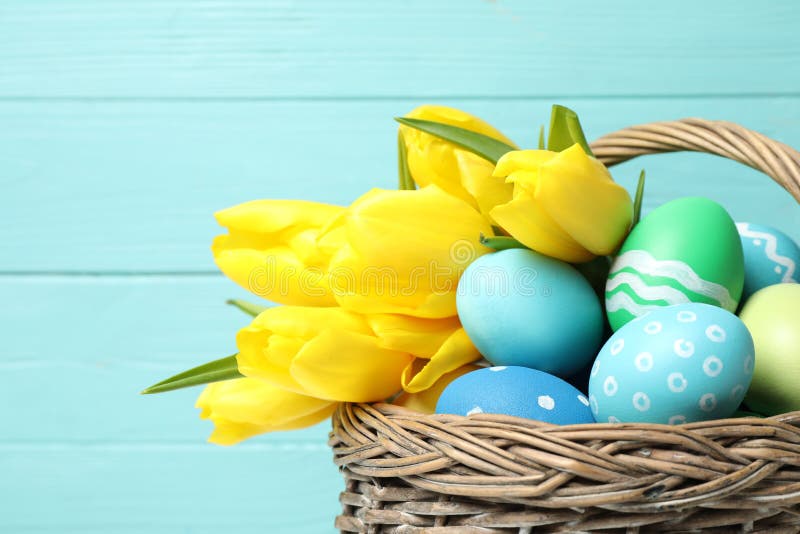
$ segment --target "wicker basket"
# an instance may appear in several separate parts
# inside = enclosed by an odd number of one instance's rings
[[[674,426],[629,423],[556,426],[513,417],[485,414],[467,417],[443,415],[427,416],[392,405],[343,404],[334,415],[330,444],[347,484],[340,498],[344,510],[334,523],[342,532],[410,533],[647,532],[800,532],[800,411],[765,419],[751,418],[720,420]],[[800,152],[733,123],[692,119],[631,127],[601,138],[591,145],[597,157],[609,166],[641,155],[685,150],[712,153],[744,163],[767,174],[800,200]]]

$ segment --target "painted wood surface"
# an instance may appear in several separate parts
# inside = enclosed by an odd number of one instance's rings
[[[796,30],[796,4],[793,0],[753,2],[675,0],[648,4],[634,0],[535,2],[523,0],[471,0],[466,2],[418,0],[373,3],[365,1],[153,0],[106,1],[102,0],[42,0],[35,2],[5,1],[0,14],[3,65],[0,94],[18,97],[184,98],[189,97],[328,97],[366,99],[413,95],[429,98],[440,96],[517,97],[521,95],[543,95],[555,98],[592,94],[621,96],[690,94],[797,93],[796,75],[779,75],[798,71],[800,46]]]
[[[795,2],[630,2],[423,1],[367,2],[203,0],[37,1],[0,1],[0,336],[0,407],[0,532],[299,533],[331,532],[341,483],[325,443],[328,426],[259,437],[232,449],[203,443],[210,429],[193,408],[196,390],[143,398],[136,392],[162,377],[235,350],[234,334],[248,319],[223,302],[246,294],[215,271],[208,246],[217,232],[213,211],[255,197],[306,198],[346,204],[371,187],[393,187],[395,180],[395,123],[390,119],[426,102],[448,104],[479,114],[525,145],[532,145],[553,101],[569,105],[581,113],[589,138],[630,124],[692,116],[734,121],[800,147],[800,10]],[[754,171],[712,156],[675,153],[620,165],[614,176],[629,189],[642,166],[648,171],[646,210],[682,194],[703,194],[724,203],[736,218],[777,225],[800,240],[800,209],[782,190]]]
[[[250,199],[270,197],[303,198],[345,205],[371,187],[396,187],[395,116],[404,114],[426,100],[418,98],[372,102],[134,102],[0,102],[0,163],[5,194],[0,199],[0,209],[19,224],[0,226],[0,271],[23,272],[213,272],[209,243],[218,230],[212,215],[215,210]],[[697,194],[709,196],[729,206],[734,215],[783,226],[796,238],[800,238],[800,215],[792,199],[762,175],[735,163],[704,154],[650,156],[616,168],[616,179],[633,191],[640,167],[648,171],[646,210],[678,195]],[[736,98],[620,99],[559,99],[581,113],[590,139],[630,124],[692,116],[733,120],[790,144],[800,145],[800,98]],[[521,144],[533,147],[540,123],[548,121],[550,99],[524,99],[512,101],[437,100],[484,116]],[[760,203],[741,204],[744,198],[762,198]]]

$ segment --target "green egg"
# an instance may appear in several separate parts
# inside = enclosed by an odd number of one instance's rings
[[[800,410],[800,323],[800,284],[780,284],[763,288],[752,295],[745,304],[740,314],[740,318],[745,324],[753,337],[755,349],[755,362],[753,378],[745,400],[748,407],[758,412],[770,415]]]
[[[611,327],[616,330],[631,320],[660,307],[691,302],[704,303],[721,307],[733,313],[737,308],[744,282],[744,263],[741,241],[733,219],[721,205],[709,199],[698,197],[686,197],[669,202],[652,211],[634,227],[612,264],[606,285],[605,296],[606,310]]]

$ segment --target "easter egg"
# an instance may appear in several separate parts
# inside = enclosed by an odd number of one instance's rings
[[[755,293],[748,299],[740,313],[741,319],[750,331],[754,339],[756,362],[753,380],[745,401],[750,409],[768,415],[800,410],[800,284],[780,284],[767,287]]]
[[[565,381],[548,373],[525,367],[513,366],[497,366],[470,372],[452,381],[440,395],[436,408],[436,413],[466,416],[481,413],[501,414],[532,419],[555,424],[593,423],[594,419],[589,408],[589,402],[586,396]]]
[[[607,315],[612,329],[616,330],[634,318],[664,306],[695,302],[711,304],[735,312],[741,295],[744,278],[744,263],[741,242],[734,222],[722,206],[708,199],[697,197],[686,197],[669,202],[654,210],[632,229],[612,265],[607,282],[605,296]]]
[[[800,248],[789,236],[777,229],[767,226],[744,222],[735,223],[741,239],[743,249],[745,270],[743,297],[745,299],[757,291],[768,286],[783,283],[798,283],[800,277],[796,269],[800,263]]]
[[[469,265],[459,281],[456,296],[457,311],[465,332],[483,356],[494,365],[526,366],[562,376],[572,374],[591,362],[601,341],[603,318],[599,300],[587,280],[568,264],[527,249],[509,249],[482,256]]]
[[[697,302],[660,308],[629,322],[612,335],[600,351],[590,372],[589,397],[592,410],[598,422],[643,422],[673,424],[729,417],[738,409],[751,381],[754,365],[753,341],[745,325],[733,314],[718,307]]]

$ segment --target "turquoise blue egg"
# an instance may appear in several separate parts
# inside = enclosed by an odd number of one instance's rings
[[[603,325],[603,314],[598,297],[584,277],[568,264],[527,249],[510,249],[481,256],[468,267],[459,281],[456,297],[458,315],[468,336],[485,358],[495,365],[530,367],[564,377],[574,373],[590,363],[600,345]]]
[[[738,408],[751,382],[755,362],[753,340],[748,330],[739,318],[720,307],[699,303],[689,303],[660,308],[629,322],[612,335],[600,351],[590,372],[589,395],[591,408],[598,422],[643,422],[673,424],[730,417]]]
[[[799,283],[800,275],[797,270],[800,265],[800,248],[788,235],[773,227],[740,221],[736,226],[741,239],[745,264],[745,272],[743,298],[746,298],[757,291],[768,286],[783,283]]]
[[[467,416],[480,413],[502,414],[537,420],[560,425],[568,424],[593,423],[594,419],[590,410],[588,398],[578,390],[563,380],[547,373],[526,367],[510,366],[498,366],[470,372],[456,379],[447,386],[439,398],[435,413]]]

